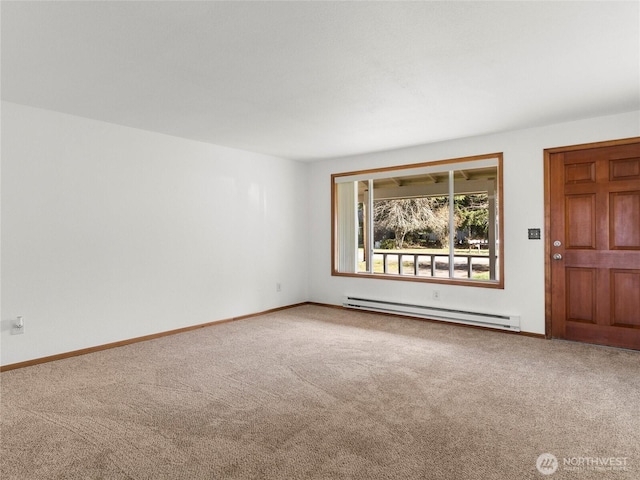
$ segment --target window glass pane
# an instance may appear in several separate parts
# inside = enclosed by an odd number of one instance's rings
[[[368,200],[369,188],[368,181],[357,181],[357,208],[358,230],[358,272],[369,273],[370,257],[371,257],[369,245],[371,241],[370,237],[369,226],[370,221],[368,211]]]
[[[355,182],[345,182],[337,185],[337,215],[338,257],[338,271],[346,273],[356,273],[357,234],[356,195],[355,186]]]
[[[461,278],[475,280],[493,280],[497,279],[496,268],[497,252],[496,248],[497,236],[497,222],[496,207],[494,199],[497,187],[497,166],[488,168],[460,170],[454,171],[454,189],[456,225],[456,233],[455,278]]]

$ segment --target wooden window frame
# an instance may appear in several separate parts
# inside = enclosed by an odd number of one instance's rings
[[[504,289],[504,215],[503,172],[503,152],[487,154],[411,164],[337,173],[331,175],[331,276],[362,278],[424,283],[444,284],[485,288]],[[448,278],[424,276],[406,275],[360,272],[339,272],[338,267],[338,256],[337,252],[338,244],[337,185],[336,179],[342,177],[397,172],[401,173],[405,170],[428,167],[448,166],[459,163],[464,163],[489,159],[497,159],[497,205],[498,239],[496,247],[496,251],[498,266],[498,280],[472,280],[461,278]]]

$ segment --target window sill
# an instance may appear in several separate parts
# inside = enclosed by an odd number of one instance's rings
[[[450,285],[465,286],[485,288],[504,289],[504,282],[496,280],[471,280],[460,278],[440,278],[393,274],[375,273],[344,273],[333,270],[332,276],[386,280],[413,282]]]

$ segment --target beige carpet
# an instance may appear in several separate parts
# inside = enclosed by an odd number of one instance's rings
[[[2,373],[0,479],[21,479],[372,479],[636,479],[640,478],[640,352],[545,340],[455,326],[333,309],[309,305],[88,355]],[[553,453],[560,463],[555,473],[544,477],[535,466],[541,453]],[[615,470],[593,464],[611,457],[617,458]]]

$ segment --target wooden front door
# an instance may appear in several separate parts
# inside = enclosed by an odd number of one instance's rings
[[[557,338],[635,349],[640,349],[640,139],[546,150],[548,216],[547,279],[547,334]]]

